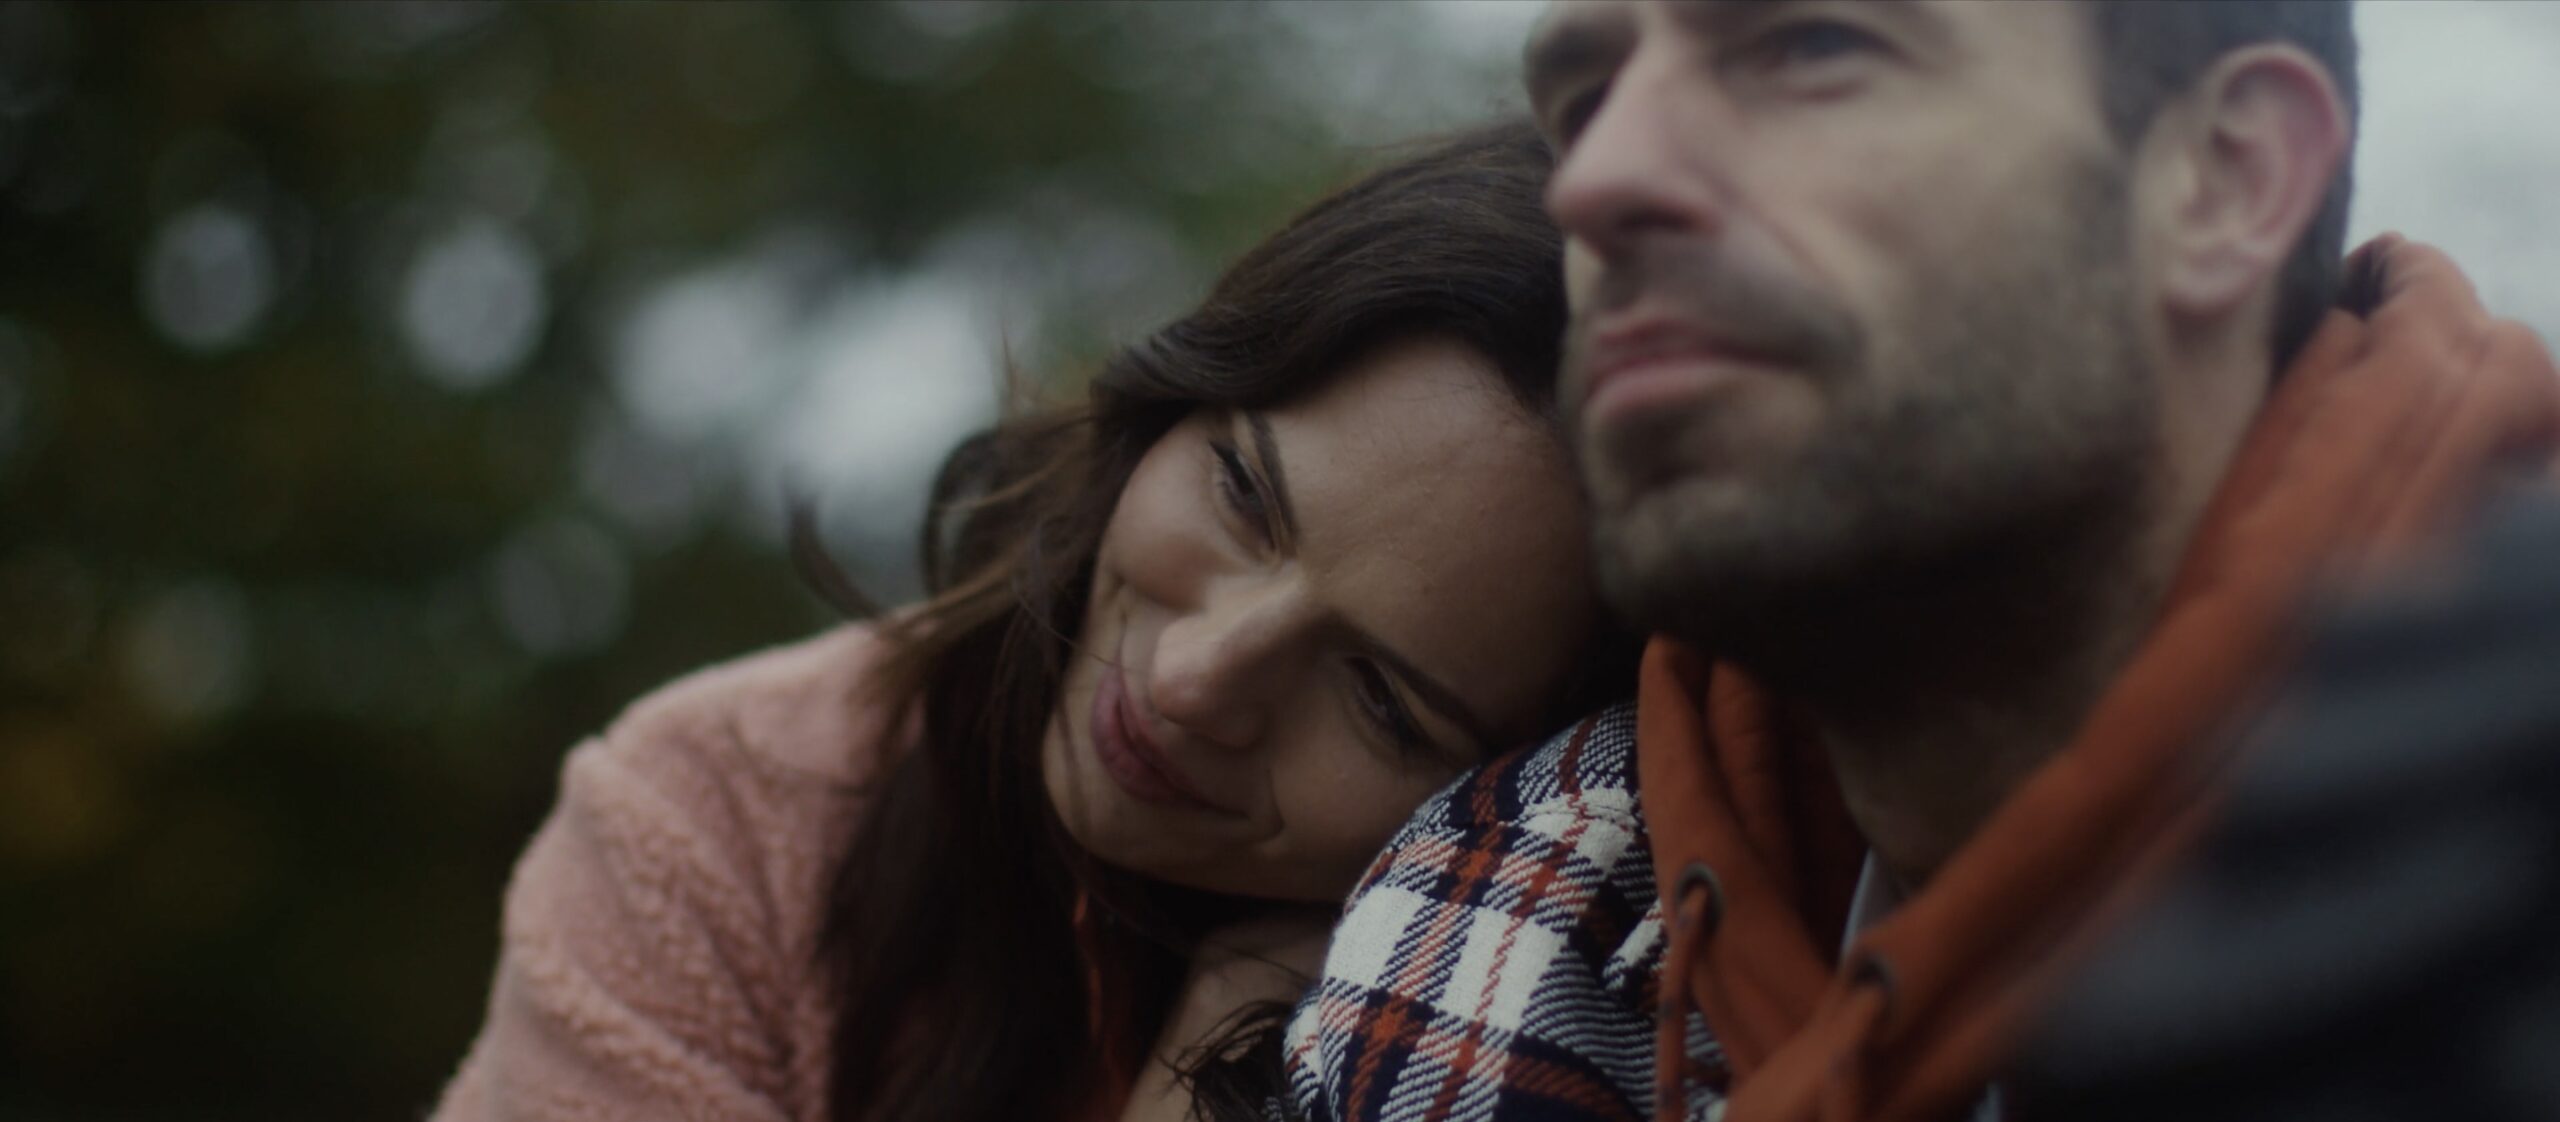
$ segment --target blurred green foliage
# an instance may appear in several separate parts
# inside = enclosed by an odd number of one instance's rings
[[[631,699],[690,667],[810,631],[828,618],[779,557],[770,444],[812,372],[744,362],[824,330],[830,310],[924,270],[1007,290],[998,334],[1025,368],[1056,375],[1176,308],[1225,257],[1357,160],[1361,145],[1465,116],[1503,99],[1511,40],[1475,53],[1437,42],[1447,15],[1402,5],[880,3],[849,6],[391,4],[135,6],[12,2],[0,7],[0,1119],[414,1117],[429,1105],[481,1016],[506,870],[549,804],[560,754]],[[907,525],[829,524],[857,574],[904,588]],[[879,406],[977,370],[893,369],[870,390]],[[801,472],[822,508],[842,480]]]

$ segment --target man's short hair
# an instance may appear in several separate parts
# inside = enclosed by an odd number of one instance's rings
[[[2288,363],[2334,301],[2340,282],[2352,178],[2353,132],[2358,114],[2357,51],[2349,0],[2092,0],[2101,106],[2112,132],[2128,148],[2145,133],[2159,111],[2225,53],[2254,44],[2279,41],[2302,49],[2327,68],[2348,111],[2349,149],[2313,220],[2280,272],[2273,342],[2278,370]]]

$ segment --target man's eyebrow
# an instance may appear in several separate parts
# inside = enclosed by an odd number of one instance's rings
[[[1488,724],[1467,705],[1457,693],[1372,637],[1362,635],[1363,644],[1371,655],[1400,677],[1422,702],[1456,725],[1476,742],[1480,754],[1499,748]]]
[[[1666,7],[1676,22],[1693,33],[1712,39],[1728,36],[1739,26],[1768,15],[1777,9],[1800,6],[1803,0],[1667,0]]]
[[[1295,541],[1299,536],[1285,471],[1267,416],[1259,410],[1245,410],[1245,417],[1255,448],[1269,482],[1274,506],[1278,516],[1283,541]]]
[[[1664,0],[1664,6],[1675,22],[1689,34],[1712,43],[1735,39],[1758,23],[1789,9],[1810,6],[1809,0]],[[1924,4],[1908,0],[1877,0],[1856,6],[1875,13],[1890,13],[1891,18],[1908,23],[1920,23],[1943,39],[1945,31]]]
[[[1616,9],[1605,15],[1584,14],[1586,10],[1561,9],[1536,31],[1523,50],[1523,82],[1532,108],[1538,107],[1560,87],[1578,76],[1609,70],[1617,64],[1633,46],[1636,31],[1629,13]]]

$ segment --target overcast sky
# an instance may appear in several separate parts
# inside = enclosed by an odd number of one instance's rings
[[[2447,249],[2465,267],[2496,311],[2534,324],[2548,340],[2560,340],[2560,67],[2560,4],[2503,0],[2366,0],[2357,7],[2365,100],[2352,227],[2358,237],[2391,229]]]

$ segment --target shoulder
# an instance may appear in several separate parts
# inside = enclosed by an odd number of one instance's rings
[[[575,869],[639,892],[660,887],[702,906],[750,918],[767,938],[795,950],[813,937],[826,882],[868,785],[894,751],[890,714],[870,692],[887,645],[870,627],[848,626],[690,674],[635,703],[598,737],[572,751],[563,768],[560,802],[545,830],[568,834],[574,858],[599,864]],[[719,924],[733,916],[702,917]]]
[[[841,626],[804,640],[741,657],[688,674],[640,699],[610,724],[601,740],[607,754],[636,758],[713,755],[823,783],[859,783],[870,778],[878,763],[889,714],[870,692],[888,650],[888,641],[869,625]]]
[[[1588,716],[1534,748],[1502,758],[1460,778],[1418,809],[1396,840],[1433,832],[1460,831],[1517,824],[1597,818],[1638,829],[1633,706],[1619,703]]]
[[[1335,942],[1335,955],[1372,929],[1404,926],[1408,913],[1440,904],[1518,918],[1559,934],[1571,931],[1610,941],[1632,924],[1651,895],[1650,860],[1635,787],[1633,707],[1620,704],[1592,715],[1542,744],[1469,773],[1424,804],[1371,866],[1350,900]]]
[[[704,670],[654,692],[567,756],[557,803],[517,866],[506,897],[503,946],[487,1023],[439,1118],[484,1117],[470,1102],[507,1103],[563,1094],[617,1111],[646,1103],[675,1104],[696,1115],[750,1118],[805,1115],[823,1102],[824,1046],[832,1015],[815,953],[832,875],[874,775],[894,750],[888,714],[868,693],[885,643],[858,625]]]
[[[1320,978],[1291,1021],[1286,1054],[1296,1106],[1317,1118],[1536,1117],[1560,1110],[1577,1117],[1639,1117],[1649,1099],[1652,980],[1660,944],[1647,841],[1636,807],[1633,709],[1619,705],[1590,717],[1546,743],[1465,777],[1426,804],[1371,868],[1347,906]]]
[[[868,626],[848,626],[692,673],[634,703],[599,736],[573,750],[564,765],[554,825],[584,833],[609,856],[650,866],[619,871],[729,876],[753,872],[763,883],[728,885],[789,905],[813,889],[849,824],[842,820],[891,753],[890,715],[869,693],[886,645]]]

